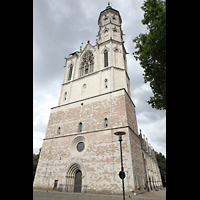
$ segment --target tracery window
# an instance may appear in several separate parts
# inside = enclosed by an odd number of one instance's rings
[[[83,55],[80,69],[80,77],[93,72],[94,68],[94,57],[92,52],[90,51],[88,51]]]

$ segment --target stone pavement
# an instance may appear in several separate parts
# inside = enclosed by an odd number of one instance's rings
[[[34,189],[33,192],[33,200],[76,200],[122,200],[122,196],[120,195],[106,195],[94,194],[90,194],[84,193],[86,194],[76,193],[72,193],[62,192],[50,190],[47,193],[46,190],[38,190]],[[126,196],[125,200],[166,200],[166,189],[165,189],[161,191],[156,191],[148,192],[134,196],[130,197]]]

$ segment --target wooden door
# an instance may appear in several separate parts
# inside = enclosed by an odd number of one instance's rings
[[[81,192],[82,182],[82,172],[79,170],[78,170],[75,175],[74,188],[74,192]]]

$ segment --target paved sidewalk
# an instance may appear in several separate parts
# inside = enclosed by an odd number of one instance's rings
[[[55,191],[49,190],[51,191],[46,192],[46,190],[35,190],[34,188],[33,193],[33,200],[75,200],[122,200],[122,196],[120,195],[104,195],[94,194],[90,194],[84,193],[86,194],[78,193],[71,193]],[[163,190],[165,191],[158,191],[148,192],[134,196],[133,195],[130,199],[127,195],[125,199],[128,200],[165,200],[166,198],[166,189]]]

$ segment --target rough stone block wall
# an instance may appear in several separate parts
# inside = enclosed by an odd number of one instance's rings
[[[134,191],[133,180],[133,175],[132,160],[130,150],[129,133],[127,125],[127,119],[125,101],[125,90],[120,90],[120,91],[101,96],[72,104],[54,108],[51,111],[51,112],[45,138],[43,144],[34,182],[34,186],[47,187],[50,173],[51,171],[50,183],[50,187],[53,187],[54,181],[58,179],[58,185],[67,183],[66,177],[68,169],[72,163],[78,163],[84,168],[85,174],[81,185],[87,185],[87,189],[96,190],[109,190],[113,192],[121,191],[121,180],[118,175],[121,169],[120,158],[120,153],[118,137],[113,134],[120,129],[124,131],[128,134],[124,136],[122,145],[123,149],[124,169],[129,172],[129,189]],[[76,152],[76,144],[72,145],[74,139],[81,136],[84,137],[85,149],[84,153]],[[83,124],[83,129],[82,133],[77,132],[79,131],[78,125],[81,121]],[[108,118],[108,126],[106,129],[104,119]],[[128,190],[127,179],[125,182],[125,189]],[[58,133],[58,127],[61,127],[59,136]]]
[[[139,189],[143,189],[145,186],[145,178],[144,165],[142,156],[142,152],[141,148],[140,141],[139,137],[131,130],[129,131],[130,141],[131,151],[132,161],[133,169],[135,189],[137,190]]]
[[[122,143],[124,170],[129,173],[129,190],[134,191],[145,188],[145,172],[139,135],[137,133],[137,124],[134,106],[127,94],[125,90],[120,90],[115,92],[78,102],[52,108],[47,128],[46,135],[44,140],[36,174],[34,182],[34,186],[47,187],[50,173],[51,171],[50,183],[50,187],[53,187],[54,181],[58,179],[58,185],[63,184],[73,184],[73,180],[70,181],[66,179],[67,171],[73,163],[77,163],[82,167],[81,169],[84,174],[82,181],[82,185],[87,185],[88,191],[105,191],[107,190],[113,193],[121,192],[121,180],[118,175],[121,169],[119,144],[118,137],[114,135],[114,132],[121,130],[126,132]],[[85,144],[85,148],[83,152],[79,152],[76,150],[76,146],[80,138],[83,138]],[[148,157],[148,170],[151,170],[150,166],[154,166],[154,172],[158,171],[156,166],[151,164]],[[79,123],[83,122],[83,128],[81,133],[79,133]],[[127,177],[125,179],[125,190],[128,190]],[[105,129],[105,118],[108,118],[108,127]],[[154,177],[149,171],[148,176]],[[58,128],[60,127],[60,133],[58,136]],[[160,175],[157,175],[157,181]]]

